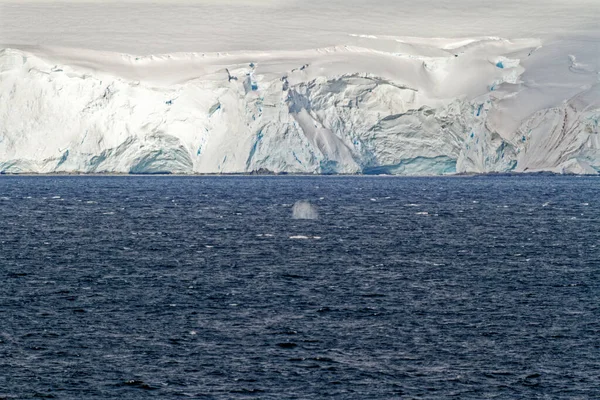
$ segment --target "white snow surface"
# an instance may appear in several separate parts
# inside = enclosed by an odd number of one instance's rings
[[[489,7],[487,15],[479,2],[425,1],[405,11],[401,6],[413,2],[384,0],[374,1],[369,8],[358,8],[358,0],[322,2],[270,1],[197,2],[132,6],[128,3],[0,2],[0,164],[0,173],[234,173],[258,171],[301,173],[349,173],[431,175],[460,173],[546,171],[596,174],[600,169],[600,36],[596,1],[505,2]],[[131,32],[122,30],[135,8],[151,15],[132,22]],[[208,12],[194,25],[190,20],[199,9]],[[411,17],[399,27],[393,12]],[[23,23],[34,14],[40,21],[35,27]],[[165,17],[153,30],[144,24]],[[460,5],[464,6],[454,19],[446,20]],[[84,10],[93,11],[85,24]],[[105,31],[98,27],[104,14]],[[232,22],[225,20],[227,6]]]

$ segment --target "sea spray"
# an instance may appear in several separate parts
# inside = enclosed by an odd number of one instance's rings
[[[303,201],[297,201],[294,205],[292,209],[292,219],[302,219],[315,220],[319,217],[317,208],[308,201],[301,200]]]

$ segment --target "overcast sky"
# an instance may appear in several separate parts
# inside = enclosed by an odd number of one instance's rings
[[[558,35],[582,35],[600,37],[600,0],[506,0],[500,1],[462,0],[218,0],[143,1],[69,0],[59,2],[47,0],[0,0],[0,44],[7,45],[39,44],[81,47],[141,54],[181,51],[205,51],[260,50],[312,48],[345,43],[351,34],[436,37],[499,36],[511,38],[524,37],[552,37]]]

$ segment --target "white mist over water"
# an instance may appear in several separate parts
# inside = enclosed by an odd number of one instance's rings
[[[293,216],[291,217],[294,219],[302,219],[315,220],[319,217],[317,208],[308,201],[301,200],[303,201],[297,201],[294,205],[292,209]]]

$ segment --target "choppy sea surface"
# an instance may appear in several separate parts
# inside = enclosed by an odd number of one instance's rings
[[[344,399],[600,399],[600,179],[588,177],[487,177],[445,178],[327,177],[0,177],[0,398],[115,399],[169,398]],[[292,219],[292,208],[299,199],[312,203],[307,215],[318,219]]]

